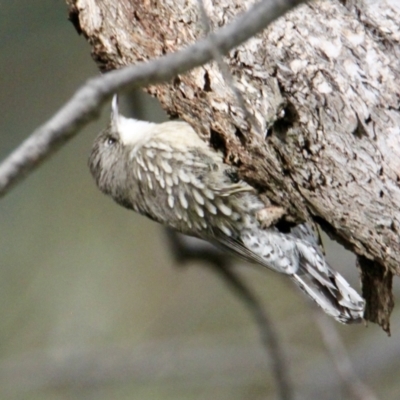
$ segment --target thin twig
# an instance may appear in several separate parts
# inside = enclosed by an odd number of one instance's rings
[[[366,385],[357,375],[353,367],[352,363],[342,340],[335,326],[330,319],[319,310],[314,307],[313,316],[320,331],[323,342],[333,361],[339,376],[347,390],[355,400],[377,400],[376,396],[373,392],[371,388]]]
[[[262,130],[260,125],[254,116],[249,110],[246,105],[244,97],[242,93],[236,85],[234,81],[233,77],[228,65],[223,59],[223,57],[216,44],[212,49],[213,58],[217,63],[221,73],[225,81],[228,85],[234,94],[237,100],[239,106],[244,113],[246,119],[254,128],[260,136],[263,136]],[[205,8],[203,0],[198,0],[198,5],[199,7],[202,25],[205,32],[211,40],[212,44],[214,39],[215,34],[212,32],[211,27],[210,19]]]
[[[82,128],[97,117],[101,106],[117,91],[126,91],[152,84],[168,81],[177,75],[204,64],[213,58],[213,48],[217,48],[221,54],[225,54],[230,50],[247,40],[265,28],[273,21],[289,10],[304,2],[304,0],[268,0],[256,4],[248,11],[230,24],[220,29],[214,35],[198,42],[182,50],[151,61],[130,66],[91,79],[77,91],[69,101],[48,121],[37,129],[9,156],[0,164],[0,197],[5,195],[11,187],[32,171],[70,139]]]
[[[289,400],[293,399],[293,392],[292,387],[288,373],[288,369],[278,337],[271,320],[268,314],[258,298],[252,291],[233,270],[229,260],[229,256],[219,250],[213,246],[206,242],[200,242],[196,240],[195,244],[190,243],[191,238],[187,238],[176,232],[168,229],[167,234],[174,255],[179,263],[185,263],[189,261],[198,260],[205,262],[210,267],[221,276],[225,283],[234,291],[247,307],[257,323],[263,345],[270,357],[271,361],[271,365],[280,400]]]

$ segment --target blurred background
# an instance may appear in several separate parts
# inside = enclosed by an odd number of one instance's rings
[[[275,384],[271,374],[271,360],[261,343],[258,328],[242,302],[217,275],[200,262],[177,267],[161,226],[116,205],[97,190],[87,168],[87,159],[94,137],[107,123],[109,110],[105,109],[100,120],[91,124],[40,168],[0,201],[0,399],[119,399],[276,399]],[[63,1],[45,0],[35,1],[15,0],[11,2],[0,1],[0,104],[1,160],[38,126],[43,123],[90,77],[98,74],[87,44],[67,19],[67,10]],[[279,276],[260,267],[248,266],[235,259],[234,268],[259,297],[270,315],[285,353],[286,363],[297,399],[355,399],[345,388],[325,347],[312,310],[302,294]],[[357,374],[382,399],[398,399],[400,388],[398,376],[400,361],[400,314],[396,308],[392,320],[392,337],[388,338],[377,326],[334,326],[344,341]],[[353,256],[324,237],[328,259],[358,290],[359,282]],[[160,121],[163,117],[155,101],[135,94],[136,110],[142,118]],[[399,284],[395,281],[395,291],[399,297]]]

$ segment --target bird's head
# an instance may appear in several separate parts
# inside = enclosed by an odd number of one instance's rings
[[[89,168],[100,190],[104,193],[110,195],[118,201],[118,197],[122,196],[123,192],[128,190],[128,179],[131,169],[131,162],[138,148],[151,137],[151,128],[156,124],[124,117],[119,112],[117,95],[115,95],[112,101],[111,118],[108,127],[101,132],[97,137],[93,145],[89,159]]]

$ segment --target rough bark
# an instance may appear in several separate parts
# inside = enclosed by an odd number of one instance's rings
[[[226,161],[239,167],[241,176],[265,194],[271,203],[284,207],[286,211],[280,227],[306,220],[317,222],[329,234],[359,256],[364,279],[364,293],[368,302],[368,318],[389,330],[388,320],[393,304],[391,289],[392,274],[400,275],[400,213],[400,122],[400,7],[395,0],[366,1],[322,0],[303,5],[277,21],[268,29],[233,51],[225,58],[237,85],[263,133],[250,124],[215,62],[198,68],[165,84],[145,88],[148,92],[157,97],[171,117],[178,117],[189,122],[202,137],[224,152]],[[102,72],[154,58],[179,49],[203,36],[198,3],[194,0],[66,0],[69,6],[70,17],[79,32],[84,34],[91,45],[93,57]],[[214,30],[230,21],[253,4],[250,0],[216,0],[204,2]]]

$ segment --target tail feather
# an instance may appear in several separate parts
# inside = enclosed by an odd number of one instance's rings
[[[315,236],[307,224],[296,226],[289,234],[283,234],[274,229],[264,230],[249,229],[241,232],[241,242],[225,242],[227,246],[249,260],[257,262],[279,272],[287,275],[328,314],[340,322],[347,324],[361,322],[363,317],[365,303],[361,296],[352,288],[340,274],[330,268],[320,250]]]
[[[291,276],[292,280],[328,314],[340,322],[345,324],[358,323],[362,321],[364,310],[364,301],[357,293],[338,273],[331,271],[332,275],[331,277],[332,285],[327,286],[322,280],[322,282],[309,274],[295,274]]]
[[[317,251],[304,243],[299,241],[297,244],[300,251],[300,267],[298,271],[291,276],[293,281],[305,292],[328,314],[332,316],[340,322],[348,324],[361,322],[363,317],[365,301],[349,284],[340,274],[330,268],[324,259]]]

